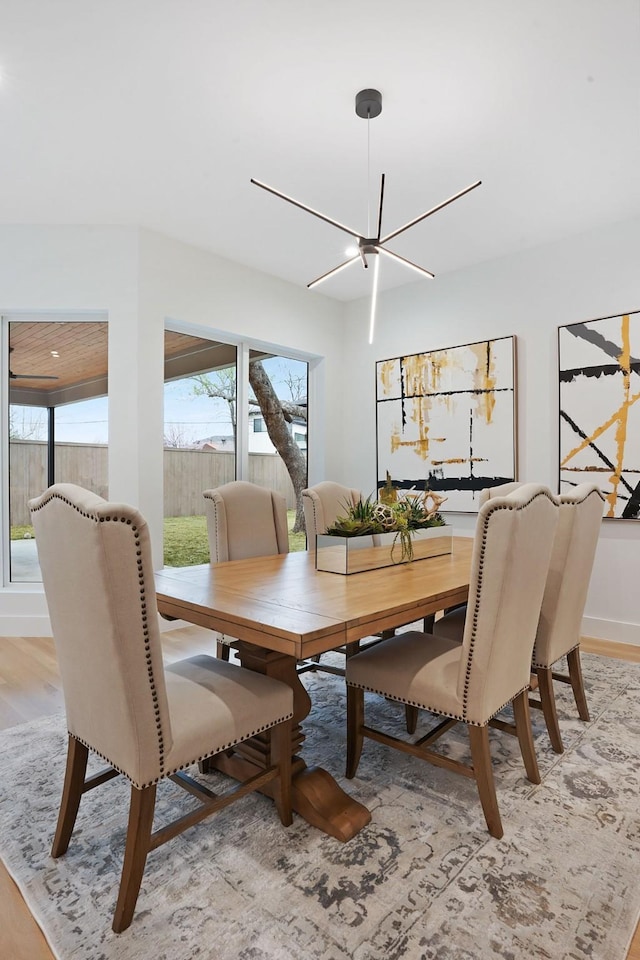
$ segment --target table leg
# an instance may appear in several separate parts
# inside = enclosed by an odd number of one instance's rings
[[[294,712],[292,734],[292,768],[293,774],[292,797],[293,809],[311,824],[343,842],[349,840],[370,822],[371,816],[367,808],[345,793],[328,771],[319,767],[308,767],[298,752],[305,738],[300,724],[311,710],[311,701],[297,674],[295,658],[246,643],[238,642],[238,654],[243,666],[287,683],[294,690]],[[210,761],[214,767],[241,780],[256,772],[256,768],[269,765],[269,740],[265,734],[238,744],[232,753],[221,754]],[[271,785],[267,784],[263,791],[271,794]]]

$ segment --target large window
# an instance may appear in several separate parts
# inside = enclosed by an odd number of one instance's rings
[[[165,331],[164,449],[164,563],[170,567],[209,562],[208,542],[202,497],[203,491],[236,479],[236,420],[237,398],[236,347],[173,331]]]
[[[4,334],[8,340],[9,494],[8,527],[9,531],[9,578],[11,582],[33,582],[41,579],[27,501],[41,493],[54,482],[74,482],[105,497],[107,492],[107,325],[105,321],[47,320],[5,318]]]
[[[239,478],[282,492],[287,501],[290,531],[290,549],[305,549],[304,526],[300,493],[307,484],[307,363],[221,342],[211,341],[168,330],[165,335],[165,419],[164,498],[165,506],[164,561],[167,566],[209,562],[209,555],[202,491]],[[238,363],[238,353],[247,361]]]

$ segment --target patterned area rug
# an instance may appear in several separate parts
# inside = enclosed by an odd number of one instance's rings
[[[492,731],[497,790],[506,835],[498,842],[488,835],[473,782],[367,741],[356,780],[342,780],[345,745],[343,680],[327,675],[304,675],[315,705],[307,725],[306,755],[329,769],[344,787],[372,810],[372,823],[347,845],[325,836],[296,816],[288,831],[281,827],[270,801],[255,794],[150,854],[134,921],[119,937],[110,928],[119,879],[128,797],[128,786],[119,778],[84,797],[68,854],[56,862],[49,855],[63,775],[66,738],[63,717],[47,718],[1,733],[0,853],[60,960],[355,960],[474,960],[497,957],[506,960],[624,960],[640,909],[640,666],[586,655],[584,669],[592,722],[578,721],[569,690],[558,684],[559,711],[566,752],[560,758],[551,751],[540,711],[533,711],[536,746],[543,782],[535,787],[525,779],[516,739]],[[159,789],[158,822],[192,801],[170,783]],[[402,731],[402,718],[397,708],[381,699],[367,698],[370,711]],[[439,742],[452,755],[466,755],[466,733],[453,731]]]

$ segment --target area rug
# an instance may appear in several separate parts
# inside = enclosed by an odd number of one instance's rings
[[[424,960],[474,960],[497,957],[506,960],[624,960],[640,909],[640,665],[585,655],[584,670],[592,721],[578,721],[570,690],[558,684],[559,713],[566,752],[560,757],[551,751],[541,713],[532,712],[542,783],[537,787],[526,781],[516,739],[492,730],[496,782],[505,835],[499,842],[488,835],[473,782],[366,741],[356,779],[342,779],[345,750],[345,682],[328,674],[304,675],[314,703],[306,728],[305,755],[330,770],[345,789],[371,809],[372,823],[346,845],[324,835],[295,815],[293,827],[283,829],[269,800],[255,794],[150,854],[133,923],[121,936],[111,933],[111,921],[119,880],[128,798],[128,786],[119,778],[85,796],[67,855],[55,862],[49,854],[63,775],[66,740],[64,717],[47,718],[0,733],[0,853],[59,960]],[[169,782],[159,789],[158,822],[192,801]],[[401,732],[403,718],[397,707],[381,699],[367,698],[372,712]],[[461,729],[439,742],[452,755],[466,755],[466,733]]]

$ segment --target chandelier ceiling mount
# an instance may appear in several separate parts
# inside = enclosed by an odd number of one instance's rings
[[[365,269],[368,269],[367,256],[375,256],[372,300],[369,343],[373,341],[373,332],[377,295],[379,266],[381,254],[412,269],[424,277],[433,279],[435,275],[425,268],[390,250],[386,246],[387,242],[476,188],[481,184],[480,179],[392,232],[382,236],[382,218],[385,182],[385,175],[381,174],[376,236],[366,236],[336,220],[331,218],[260,181],[250,178],[252,183],[350,235],[356,241],[357,250],[344,261],[306,284],[310,289],[332,277],[359,260]],[[369,88],[357,92],[355,99],[355,111],[357,116],[368,121],[380,115],[382,108],[382,94],[377,90]],[[368,137],[368,174],[369,172],[369,135]],[[366,232],[371,233],[370,222]]]

